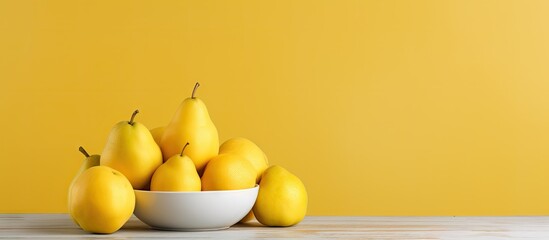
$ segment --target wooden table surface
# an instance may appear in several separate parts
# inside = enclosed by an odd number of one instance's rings
[[[105,238],[109,239],[140,238],[152,239],[157,238],[217,238],[221,239],[286,238],[360,239],[514,239],[549,239],[549,217],[312,217],[307,217],[298,225],[286,228],[264,227],[256,222],[236,225],[226,230],[205,232],[182,232],[153,230],[134,217],[119,231],[111,235],[90,234],[81,230],[75,225],[67,214],[0,214],[0,238],[12,239],[17,238],[49,238],[53,239],[74,238]]]

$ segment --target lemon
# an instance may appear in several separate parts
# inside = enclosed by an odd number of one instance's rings
[[[202,185],[202,190],[206,191],[211,190],[231,190],[251,188],[255,186],[256,174],[255,168],[244,158],[239,155],[233,154],[220,154],[209,161],[205,169],[201,179]]]
[[[219,154],[228,153],[232,153],[240,155],[244,158],[248,160],[256,170],[256,182],[259,182],[263,172],[268,166],[268,160],[266,156],[262,150],[254,143],[248,139],[240,137],[234,138],[228,140],[221,145],[219,149]]]

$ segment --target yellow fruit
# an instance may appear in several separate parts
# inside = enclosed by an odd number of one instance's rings
[[[244,217],[244,218],[239,221],[241,223],[243,223],[253,220],[255,217],[252,210]]]
[[[217,129],[211,120],[207,109],[203,101],[193,95],[200,84],[196,83],[193,91],[190,97],[185,99],[180,105],[177,111],[170,122],[165,128],[160,145],[164,159],[166,160],[170,157],[179,154],[186,142],[190,143],[189,147],[185,152],[193,161],[200,175],[208,161],[218,154],[219,141]]]
[[[135,198],[134,191],[131,184],[123,174],[111,168],[104,166],[95,166],[86,170],[76,178],[74,183],[69,191],[69,212],[71,216],[83,230],[94,233],[111,233],[115,232],[123,226],[131,216],[134,210],[135,204]]]
[[[174,155],[158,168],[152,176],[150,190],[152,191],[201,191],[201,180],[197,172],[193,162],[184,152],[189,144],[187,142],[180,154]]]
[[[86,170],[94,166],[96,166],[100,165],[100,155],[95,155],[97,154],[91,155],[89,155],[83,147],[79,147],[79,150],[86,158],[82,164],[76,176],[74,177],[73,182],[74,182],[79,175]]]
[[[160,144],[165,128],[166,127],[157,127],[155,128],[150,130],[151,135],[152,135],[155,142],[160,146]]]
[[[204,171],[202,178],[202,190],[206,191],[211,190],[231,190],[251,188],[255,186],[255,170],[251,164],[245,159],[238,155],[232,154],[221,154],[210,160]]]
[[[238,154],[243,157],[250,162],[255,169],[256,173],[256,182],[258,183],[263,173],[268,166],[268,159],[264,153],[256,144],[249,140],[245,138],[237,137],[239,138],[233,138],[226,141],[220,146],[219,150],[219,154],[228,153]]]
[[[82,147],[79,147],[79,150],[86,158],[82,164],[77,174],[73,179],[69,187],[69,200],[71,197],[71,190],[74,183],[80,174],[84,172],[86,170],[92,167],[100,165],[100,155],[89,155],[86,150]],[[73,219],[75,222],[77,221]]]
[[[264,173],[261,180],[257,199],[253,209],[254,214],[257,220],[261,223],[268,226],[291,226],[300,222],[305,216],[307,209],[308,199],[306,190],[300,179],[283,168],[275,165],[267,169]]]
[[[116,124],[112,129],[107,140],[106,145],[101,155],[101,165],[107,166],[116,169],[126,176],[131,183],[134,189],[148,189],[150,184],[150,180],[154,172],[163,162],[162,155],[159,147],[154,141],[154,139],[148,129],[143,124],[134,121],[134,117],[139,111],[136,110],[129,121],[122,121]]]
[[[260,183],[259,182],[263,173],[268,166],[268,159],[264,153],[256,144],[249,140],[241,137],[236,137],[238,138],[233,138],[226,141],[221,145],[219,150],[219,154],[228,153],[240,155],[250,162],[254,168],[256,173],[256,183]],[[240,222],[244,223],[255,218],[252,211],[250,211]]]

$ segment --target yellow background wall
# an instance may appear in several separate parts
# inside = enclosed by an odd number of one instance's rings
[[[66,212],[66,194],[68,186],[83,159],[77,148],[81,145],[94,153],[100,153],[111,127],[118,121],[127,120],[133,110],[139,108],[138,120],[150,128],[166,124],[182,100],[190,95],[195,80],[203,83],[197,94],[204,100],[219,131],[221,141],[237,136],[250,138],[263,148],[272,163],[284,166],[304,180],[310,199],[308,215],[549,215],[549,13],[549,1],[321,1],[0,1],[0,179],[0,213],[47,212]]]

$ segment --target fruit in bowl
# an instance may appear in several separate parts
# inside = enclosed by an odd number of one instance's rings
[[[219,142],[217,129],[210,118],[207,108],[202,100],[195,96],[196,90],[201,85],[197,82],[195,85],[190,97],[186,98],[180,105],[178,109],[172,118],[171,122],[164,128],[160,142],[160,147],[165,161],[172,156],[179,153],[185,144],[189,143],[186,153],[193,161],[199,174],[202,174],[204,168],[210,159],[218,154]]]
[[[186,143],[180,153],[174,155],[158,168],[153,175],[151,182],[151,191],[135,190],[136,200],[136,206],[134,214],[143,222],[154,228],[170,230],[195,231],[225,229],[240,221],[252,208],[257,197],[259,186],[255,186],[255,171],[250,163],[238,155],[224,154],[213,158],[207,165],[202,180],[205,184],[202,184],[192,159],[186,155],[186,150],[191,144]]]
[[[139,111],[135,109],[129,121],[122,121],[116,124],[111,130],[101,156],[101,165],[110,167],[122,173],[131,183],[134,189],[148,189],[152,175],[157,168],[163,163],[162,155],[160,150],[149,130],[142,124],[134,120]]]
[[[168,125],[155,128],[150,130],[140,123],[133,120],[140,111],[134,111],[129,121],[121,121],[112,128],[101,155],[90,155],[82,149],[80,150],[87,158],[69,189],[69,212],[77,224],[85,231],[97,233],[114,233],[126,222],[133,212],[141,221],[156,229],[188,231],[197,231],[225,229],[240,221],[245,222],[255,217],[263,225],[285,227],[295,225],[303,219],[307,211],[308,198],[305,187],[299,178],[280,166],[270,166],[266,155],[253,141],[240,137],[229,139],[219,146],[218,132],[203,101],[194,96],[200,84],[196,83],[190,97],[182,102]]]
[[[252,208],[254,204],[258,193],[259,185],[252,188],[235,190],[188,192],[156,191],[135,190],[136,202],[134,214],[138,218],[143,222],[155,229],[187,231],[199,231],[224,229],[228,228],[243,218]]]
[[[210,160],[204,171],[204,173],[201,179],[202,183],[202,191],[221,190],[232,190],[250,188],[255,185],[255,171],[252,165],[245,159],[238,155],[232,154],[221,154]]]
[[[150,189],[152,191],[201,191],[201,181],[193,162],[184,152],[189,143],[186,143],[180,154],[174,155],[163,164],[157,168],[152,177]]]

